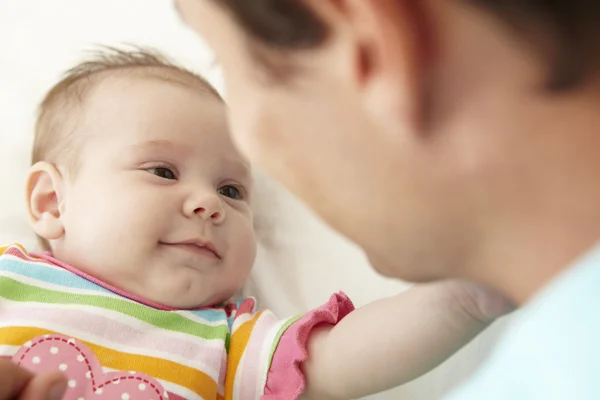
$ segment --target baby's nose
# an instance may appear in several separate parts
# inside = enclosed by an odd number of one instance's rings
[[[199,217],[206,221],[210,220],[214,223],[219,223],[223,221],[225,217],[223,206],[220,198],[217,193],[205,193],[198,196],[190,196],[184,207],[184,212],[188,218],[192,218]]]

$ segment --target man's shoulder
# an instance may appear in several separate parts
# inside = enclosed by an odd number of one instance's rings
[[[520,311],[490,358],[470,380],[448,398],[452,400],[483,398],[487,400],[503,399],[526,400],[541,400],[575,398],[580,399],[600,399],[600,384],[597,377],[600,367],[600,265],[600,251],[598,247],[576,263],[539,294],[530,304]]]

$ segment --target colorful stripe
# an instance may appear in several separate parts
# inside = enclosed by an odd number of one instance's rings
[[[81,295],[75,296],[71,294],[37,287],[33,291],[30,286],[10,278],[0,276],[0,285],[3,289],[0,296],[13,301],[28,302],[42,302],[52,304],[74,304],[102,308],[113,311],[117,311],[123,314],[143,321],[160,328],[189,334],[207,340],[222,338],[228,334],[228,327],[224,324],[215,327],[201,325],[175,313],[150,309],[146,306],[129,302],[125,300],[96,295]]]
[[[265,338],[269,338],[270,334],[276,327],[277,331],[281,322],[271,312],[264,312],[257,321],[252,332],[242,359],[237,369],[234,385],[236,389],[235,397],[240,399],[255,398],[261,395],[264,387],[266,375],[268,371],[268,365],[264,362],[259,365],[254,365],[253,360],[268,360],[269,356],[265,357],[261,357],[266,347],[267,351],[270,351],[269,343],[265,343]]]
[[[17,304],[13,307],[0,307],[0,326],[4,325],[3,321],[18,322],[25,326],[35,326],[48,328],[58,326],[70,331],[62,333],[71,336],[76,336],[86,340],[112,347],[128,348],[126,352],[143,355],[159,355],[168,360],[185,363],[197,369],[206,371],[214,380],[218,379],[218,372],[223,361],[221,357],[224,344],[222,340],[205,342],[198,339],[192,340],[181,335],[159,332],[155,330],[139,330],[129,326],[122,322],[117,314],[110,316],[95,315],[94,324],[89,324],[89,315],[86,311],[68,308],[57,309],[46,305],[33,303],[24,306]],[[101,337],[96,334],[98,326],[103,326]],[[120,338],[118,342],[109,339]]]
[[[105,296],[113,297],[133,304],[137,303],[121,296],[80,276],[74,274],[59,266],[51,264],[47,261],[37,258],[33,258],[29,255],[14,251],[14,247],[4,247],[4,249],[11,249],[3,257],[3,261],[2,270],[15,273],[21,276],[32,278],[38,281],[43,282],[51,283],[56,286],[69,289],[69,293],[78,292],[91,295],[99,293]],[[181,315],[189,319],[194,319],[204,324],[222,324],[225,316],[222,308],[207,308],[199,310],[178,310],[169,312]]]
[[[256,305],[254,299],[246,299],[219,307],[197,310],[171,310],[147,304],[83,274],[48,257],[41,258],[29,255],[21,246],[0,247],[0,358],[11,357],[27,342],[43,335],[59,334],[74,338],[87,346],[96,356],[105,371],[136,371],[153,377],[163,385],[171,400],[191,400],[260,399],[263,395],[272,359],[282,334],[297,318],[280,321],[271,312],[255,312]]]

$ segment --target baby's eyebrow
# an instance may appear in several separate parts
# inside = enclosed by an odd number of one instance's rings
[[[154,140],[150,140],[135,144],[131,146],[132,150],[142,151],[162,149],[166,149],[175,150],[179,147],[172,142],[168,140],[162,139],[156,139]]]
[[[236,158],[225,158],[223,161],[227,169],[237,176],[242,177],[245,182],[241,182],[247,184],[251,184],[252,178],[251,167],[249,163],[244,160],[240,160]]]

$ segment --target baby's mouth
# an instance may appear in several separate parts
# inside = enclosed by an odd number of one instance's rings
[[[177,242],[170,243],[162,242],[160,243],[166,246],[200,256],[219,260],[222,258],[214,245],[210,242],[205,242],[194,240],[189,241]]]

